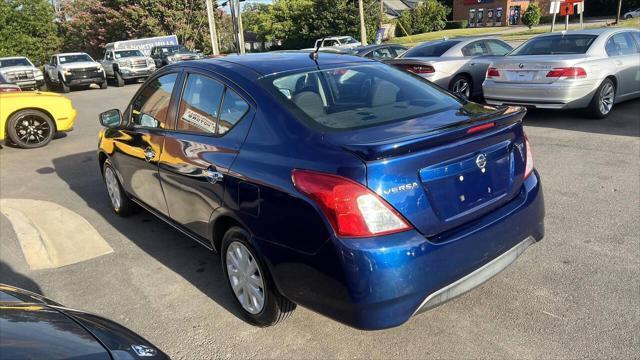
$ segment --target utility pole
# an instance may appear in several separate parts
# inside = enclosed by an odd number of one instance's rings
[[[243,27],[241,13],[242,12],[241,5],[241,0],[237,0],[238,10],[237,18],[238,26],[238,37],[240,45],[240,54],[244,54],[245,52],[245,45]]]
[[[621,8],[622,4],[622,0],[618,0],[617,2],[617,6],[616,19],[615,24],[619,24],[620,20]]]
[[[212,0],[205,0],[206,2],[207,12],[209,25],[210,39],[211,37],[212,53],[214,55],[219,55],[219,47],[218,43],[216,26],[215,21],[214,11],[212,3]]]
[[[380,11],[380,27],[381,29],[384,23],[384,0],[380,0],[379,2],[380,8],[379,13]]]
[[[232,27],[234,35],[234,39],[238,54],[239,53],[241,53],[241,49],[238,36],[238,31],[235,13],[235,5],[234,0],[230,0],[228,1],[230,8],[230,13],[232,25]]]
[[[361,39],[361,43],[363,46],[367,45],[366,38],[366,30],[364,16],[364,11],[363,0],[359,0],[359,5],[360,25]]]

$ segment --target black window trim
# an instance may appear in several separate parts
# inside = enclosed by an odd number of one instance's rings
[[[203,136],[214,138],[221,138],[232,131],[237,125],[247,117],[247,115],[251,110],[253,105],[247,98],[234,89],[224,80],[222,76],[215,76],[219,74],[195,68],[185,68],[184,70],[180,85],[180,92],[174,107],[175,111],[173,115],[173,125],[171,129],[167,129],[173,133],[194,135]],[[196,74],[210,79],[219,83],[223,86],[223,90],[221,99],[218,108],[216,119],[215,133],[208,133],[200,131],[184,130],[177,128],[179,119],[179,111],[183,98],[189,76],[193,74]],[[243,114],[240,118],[228,131],[223,134],[218,134],[218,130],[222,106],[226,97],[226,93],[228,89],[235,92],[248,106],[247,110]]]

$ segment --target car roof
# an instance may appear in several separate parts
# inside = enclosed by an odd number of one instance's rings
[[[615,33],[621,31],[638,31],[638,29],[630,28],[594,28],[596,29],[591,29],[575,30],[547,33],[539,35],[540,37],[549,36],[556,36],[564,34],[567,35],[599,35]]]
[[[257,53],[234,56],[229,56],[221,58],[206,59],[197,61],[194,63],[208,64],[206,63],[221,65],[229,63],[246,67],[252,70],[259,75],[267,75],[292,70],[301,70],[325,65],[342,64],[358,62],[369,62],[373,63],[375,61],[355,56],[320,52],[316,61],[312,60],[309,56],[310,52],[294,51],[289,52],[277,52]]]
[[[53,55],[55,56],[63,56],[80,55],[88,55],[87,53],[81,52],[72,52],[70,53],[61,53]]]
[[[337,36],[333,35],[335,36],[328,36],[324,38],[324,40],[332,40],[348,38],[353,38],[352,36],[348,35],[341,36]],[[318,40],[322,40],[322,39],[318,39]]]
[[[0,60],[17,59],[28,59],[27,57],[23,56],[13,56],[11,57],[0,57]]]

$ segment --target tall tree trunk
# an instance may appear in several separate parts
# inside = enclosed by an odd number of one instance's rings
[[[360,22],[361,42],[362,46],[367,45],[366,38],[366,31],[364,15],[364,9],[363,0],[359,0],[359,6]]]

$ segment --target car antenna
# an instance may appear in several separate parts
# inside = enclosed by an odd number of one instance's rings
[[[323,37],[316,47],[316,49],[309,54],[309,56],[316,64],[317,66],[318,53],[321,46],[323,44],[326,37],[327,36]]]

